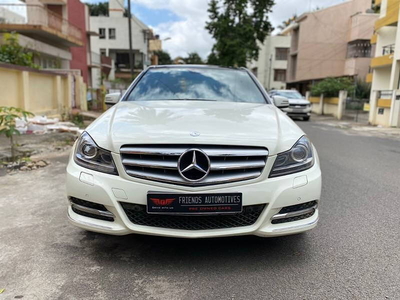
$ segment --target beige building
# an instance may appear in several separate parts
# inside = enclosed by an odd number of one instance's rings
[[[372,49],[370,40],[375,22],[380,15],[373,13],[371,0],[353,0],[313,12],[304,14],[297,19],[295,24],[286,29],[283,33],[290,34],[292,38],[287,76],[288,88],[295,88],[304,94],[314,82],[329,77],[355,76],[364,80],[368,72],[371,59]]]
[[[287,66],[288,62],[289,50],[291,42],[290,36],[279,35],[277,36],[268,36],[260,47],[259,56],[257,61],[253,61],[247,66],[255,75],[266,90],[277,89],[285,89],[286,87]]]
[[[369,122],[374,125],[380,125],[390,127],[400,127],[400,32],[398,29],[398,25],[400,6],[400,0],[376,0],[375,3],[380,9],[380,15],[374,26],[375,34],[372,36],[371,43],[376,44],[376,49],[374,58],[372,59],[371,66],[372,71],[369,75],[369,80],[372,81]]]

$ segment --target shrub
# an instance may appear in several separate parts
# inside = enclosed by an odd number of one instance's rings
[[[311,89],[311,95],[314,96],[319,96],[323,94],[326,97],[338,97],[340,90],[344,90],[348,91],[349,94],[353,92],[354,90],[354,83],[350,78],[344,77],[340,77],[342,78],[327,78],[321,81],[314,85]]]

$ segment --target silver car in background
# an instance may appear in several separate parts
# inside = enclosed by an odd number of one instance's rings
[[[289,101],[289,108],[283,108],[282,111],[286,112],[288,116],[292,117],[301,118],[305,121],[309,121],[311,114],[311,103],[302,96],[298,91],[294,90],[273,90],[268,93],[272,96],[279,96],[287,98]]]

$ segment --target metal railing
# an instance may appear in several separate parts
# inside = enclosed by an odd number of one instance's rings
[[[2,20],[1,24],[17,24],[38,25],[45,26],[60,32],[65,35],[81,40],[82,38],[82,31],[77,27],[73,25],[67,20],[63,18],[59,15],[51,11],[44,7],[39,5],[19,4],[0,4],[0,19]]]
[[[382,52],[383,56],[393,54],[395,51],[395,44],[390,44],[392,45],[389,45],[382,47]]]
[[[381,99],[392,99],[393,95],[393,90],[380,90],[382,91],[378,91],[378,98]]]

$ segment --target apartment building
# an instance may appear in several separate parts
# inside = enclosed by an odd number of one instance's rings
[[[276,36],[268,36],[265,40],[263,44],[260,44],[260,50],[258,59],[249,63],[247,67],[251,70],[261,83],[266,90],[277,89],[286,89],[286,84],[287,68],[289,53],[291,42],[291,36],[278,35]]]
[[[113,68],[110,75],[112,77],[130,80],[131,78],[130,70],[131,70],[129,58],[129,42],[128,19],[125,17],[124,0],[109,0],[109,16],[90,16],[90,26],[92,30],[98,33],[98,36],[91,36],[91,40],[92,50],[100,52],[100,54],[110,56],[114,62]],[[140,72],[150,64],[149,57],[149,41],[152,34],[150,28],[133,15],[131,19],[132,33],[132,42],[134,66],[135,72]]]
[[[294,88],[305,94],[312,84],[327,77],[338,77],[347,76],[364,80],[369,71],[369,67],[373,51],[370,41],[375,22],[380,15],[373,13],[371,0],[351,0],[334,6],[301,15],[297,20],[295,24],[286,29],[283,33],[291,35],[291,43],[287,76],[287,82],[288,88]]]
[[[380,10],[379,18],[374,25],[375,32],[371,39],[371,43],[376,45],[375,54],[371,62],[371,72],[368,77],[368,81],[372,82],[370,105],[369,122],[374,125],[380,125],[390,127],[400,127],[400,33],[398,28],[400,0],[376,0],[375,4]]]
[[[67,0],[60,0],[54,1],[44,0],[40,1],[36,0],[26,0],[25,3],[4,3],[0,4],[0,32],[16,32],[20,34],[19,39],[20,44],[35,52],[41,54],[35,56],[35,63],[46,69],[56,68],[61,69],[69,69],[72,58],[70,47],[82,47],[84,44],[83,40],[84,34],[81,29],[70,22],[68,18]]]

